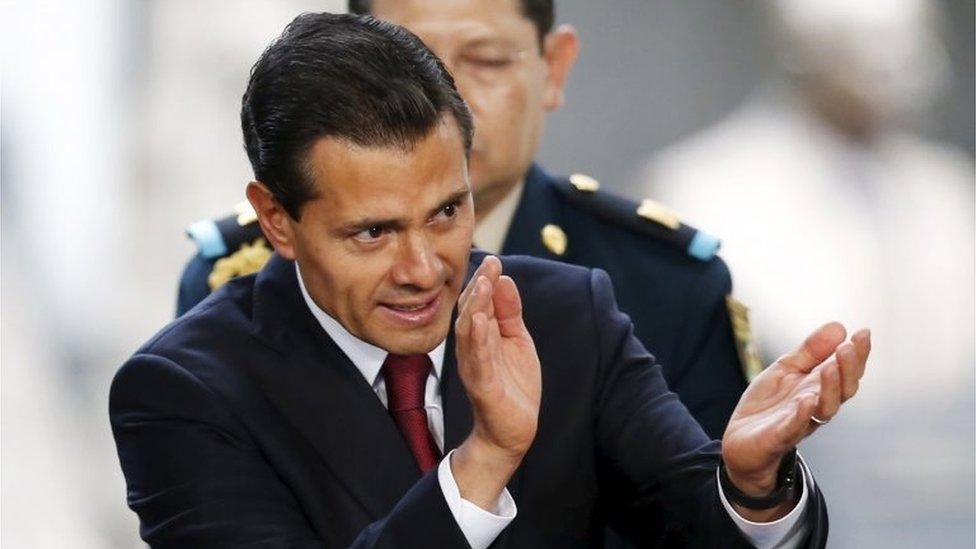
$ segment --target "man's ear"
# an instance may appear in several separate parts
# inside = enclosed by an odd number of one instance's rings
[[[264,234],[269,240],[277,253],[286,259],[291,260],[295,259],[294,249],[295,233],[292,219],[268,188],[260,182],[252,181],[247,185],[246,192],[247,198],[257,215],[258,221]]]
[[[543,60],[547,66],[547,71],[544,95],[544,108],[549,111],[555,111],[563,105],[565,84],[578,56],[580,47],[579,39],[575,30],[572,26],[564,24],[547,34],[543,44]]]

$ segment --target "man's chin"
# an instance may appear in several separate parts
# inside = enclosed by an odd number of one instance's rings
[[[380,345],[383,349],[392,354],[406,356],[427,354],[434,350],[445,338],[437,340],[425,341],[401,341],[391,342],[385,345]]]
[[[392,354],[409,356],[429,353],[439,345],[447,338],[450,319],[446,322],[437,322],[433,325],[422,329],[405,331],[401,329],[391,328],[383,331],[375,344]]]

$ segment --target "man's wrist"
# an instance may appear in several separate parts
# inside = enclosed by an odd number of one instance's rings
[[[494,504],[521,462],[523,455],[496,448],[472,434],[451,455],[451,468],[462,498],[484,509],[490,509]]]
[[[767,497],[776,490],[776,477],[775,472],[765,475],[754,477],[748,479],[744,477],[736,475],[726,467],[723,462],[721,469],[730,484],[740,492],[750,497],[757,498],[762,498]]]
[[[794,448],[781,459],[775,475],[764,475],[759,482],[748,483],[736,482],[723,461],[720,465],[718,478],[725,496],[737,509],[747,510],[750,514],[765,515],[777,515],[792,508],[795,503],[798,483],[802,484],[802,471],[798,465],[796,451]]]

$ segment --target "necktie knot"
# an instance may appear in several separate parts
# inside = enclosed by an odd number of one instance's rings
[[[395,412],[414,409],[424,409],[426,383],[432,368],[432,362],[427,354],[406,356],[389,354],[384,362],[381,370],[387,389],[388,408],[390,412]]]

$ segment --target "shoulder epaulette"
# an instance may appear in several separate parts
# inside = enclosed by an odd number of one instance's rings
[[[582,174],[575,174],[565,179],[561,178],[555,179],[555,186],[567,201],[593,213],[597,217],[614,224],[618,224],[667,244],[701,261],[709,261],[714,257],[721,244],[720,240],[716,237],[683,223],[677,215],[664,205],[646,198],[639,204],[607,192],[598,192],[599,184],[597,180]]]
[[[243,244],[252,242],[263,235],[252,207],[246,200],[234,206],[234,213],[217,219],[208,219],[199,221],[192,224],[186,229],[187,236],[195,242],[201,256],[208,259],[219,258],[239,249]]]

